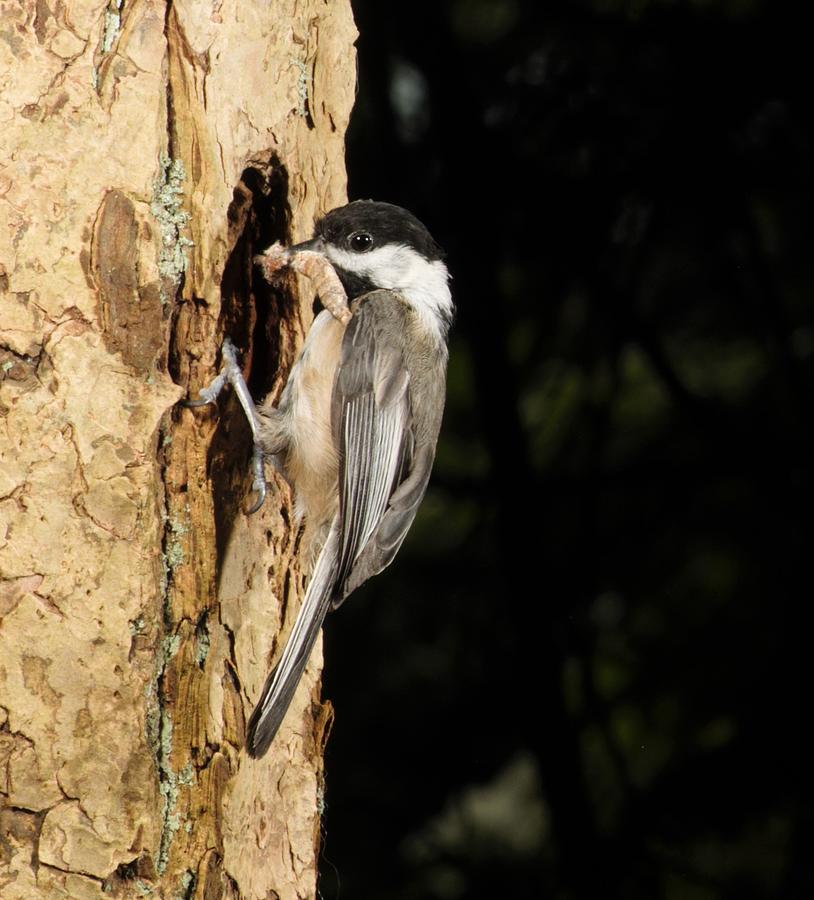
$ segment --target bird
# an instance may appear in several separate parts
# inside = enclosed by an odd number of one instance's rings
[[[269,674],[247,725],[246,750],[256,760],[266,754],[285,716],[324,621],[356,589],[391,563],[410,529],[428,485],[445,404],[449,330],[455,312],[444,253],[423,224],[405,208],[381,201],[356,200],[329,212],[316,222],[311,239],[286,249],[288,259],[317,254],[335,272],[348,298],[349,315],[340,316],[326,308],[316,315],[277,404],[252,404],[244,383],[238,391],[254,432],[256,476],[265,460],[271,459],[293,487],[296,515],[303,520],[313,564],[291,634],[276,665]],[[230,344],[231,372],[221,372],[221,383],[243,381]],[[202,390],[200,403],[211,400]]]

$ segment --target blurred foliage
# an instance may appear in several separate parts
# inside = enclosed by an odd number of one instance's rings
[[[799,5],[765,0],[419,0],[397,4],[357,0],[360,86],[348,151],[351,196],[391,200],[415,211],[447,249],[459,314],[453,335],[447,413],[432,488],[400,558],[327,622],[325,689],[338,711],[330,746],[321,897],[360,900],[441,900],[548,897],[689,900],[814,897],[812,767],[808,730],[811,639],[812,379],[814,372],[812,137],[810,38]]]

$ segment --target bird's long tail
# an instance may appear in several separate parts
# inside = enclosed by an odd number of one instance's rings
[[[337,526],[335,521],[319,555],[291,634],[278,663],[268,676],[259,701],[252,712],[247,728],[246,746],[250,757],[259,758],[266,753],[287,711],[326,615],[330,608],[335,586],[338,550]]]

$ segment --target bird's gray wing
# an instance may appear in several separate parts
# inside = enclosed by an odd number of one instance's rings
[[[426,489],[434,458],[437,427],[429,427],[417,428],[411,397],[417,375],[406,359],[404,335],[408,314],[404,302],[392,292],[377,291],[360,305],[347,329],[334,395],[334,420],[340,452],[340,513],[342,537],[339,572],[333,606],[338,606],[352,591],[390,564],[409,530]],[[443,368],[437,374],[443,382]]]
[[[409,385],[410,377],[403,355],[402,301],[395,295],[380,290],[359,306],[346,330],[334,391],[334,421],[340,454],[339,491],[340,540],[337,579],[338,594],[345,594],[342,586],[352,574],[360,557],[384,521],[394,494],[412,466],[414,443]]]

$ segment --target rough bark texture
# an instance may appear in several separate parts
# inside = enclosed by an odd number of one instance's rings
[[[253,762],[242,749],[245,723],[281,634],[292,622],[302,585],[286,487],[276,481],[264,510],[249,519],[242,512],[250,482],[248,433],[231,397],[204,413],[180,409],[175,402],[213,377],[221,337],[228,332],[242,349],[255,393],[278,389],[310,317],[310,296],[296,302],[258,282],[250,258],[274,240],[302,239],[317,214],[345,200],[343,144],[355,83],[354,28],[348,0],[0,0],[0,896],[9,900],[45,897],[314,897],[324,739],[331,710],[318,702],[318,659],[311,664],[277,741],[264,761]]]

